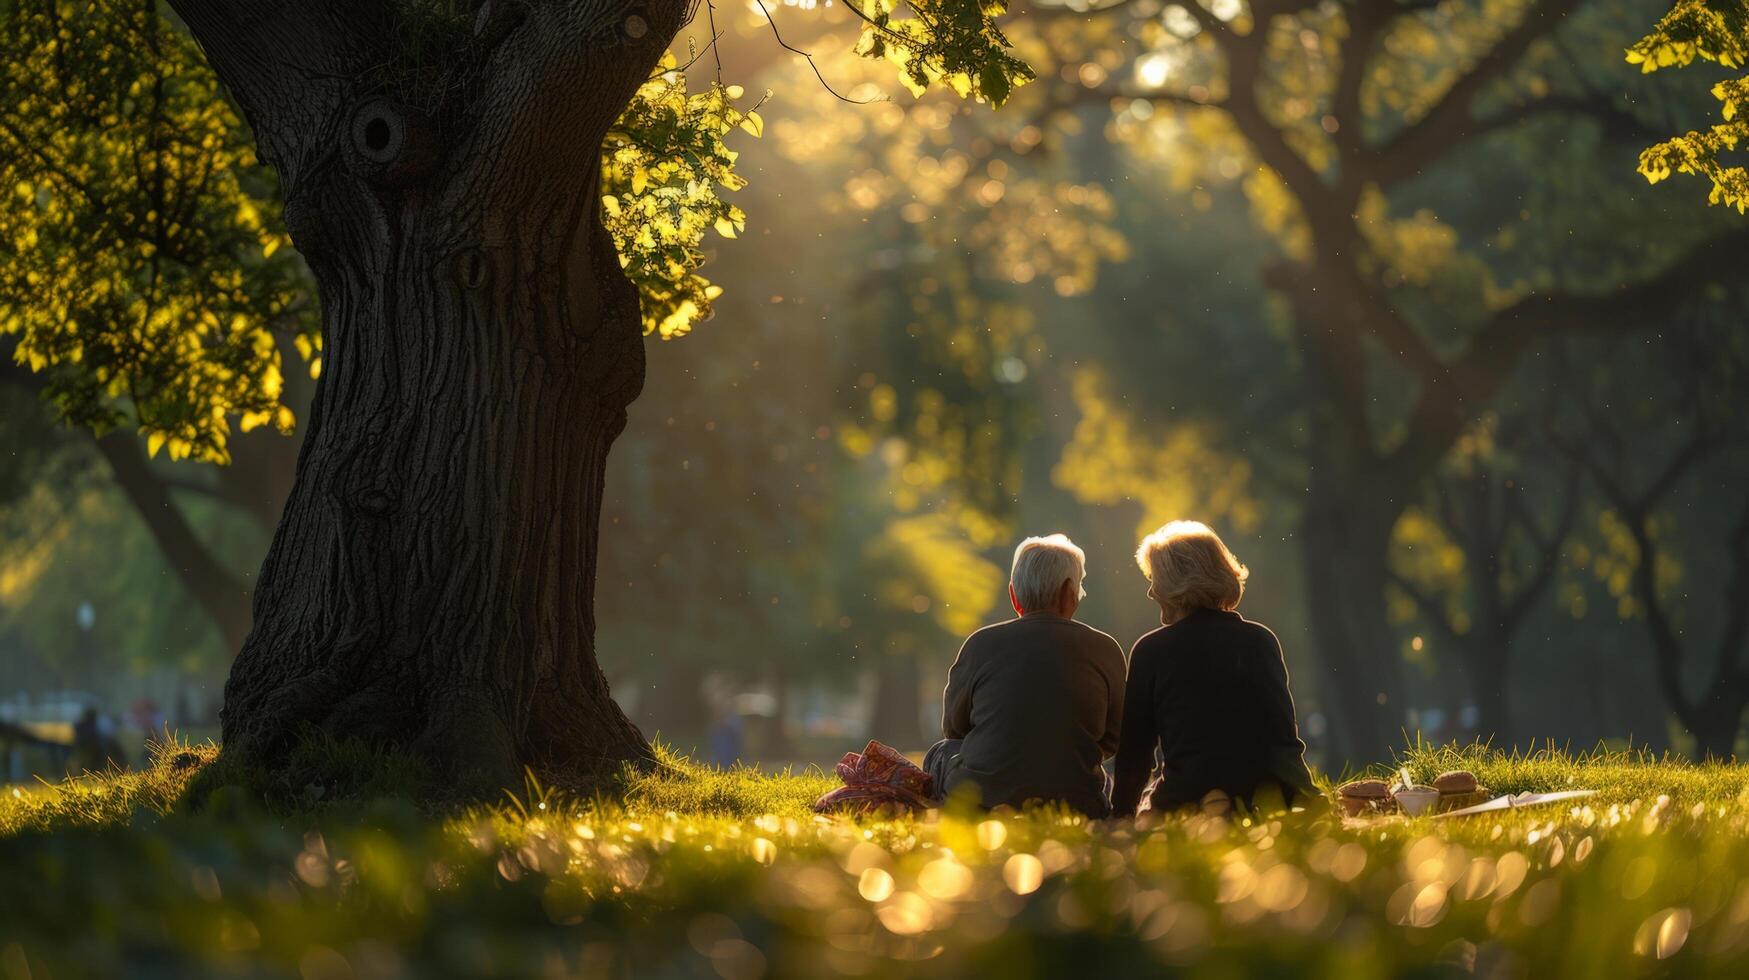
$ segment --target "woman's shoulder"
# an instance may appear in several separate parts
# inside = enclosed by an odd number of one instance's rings
[[[1195,613],[1173,625],[1159,627],[1142,636],[1133,646],[1132,653],[1167,654],[1206,642],[1230,644],[1238,637],[1262,647],[1279,649],[1280,645],[1275,633],[1265,624],[1244,618],[1237,613],[1211,610]]]
[[[1175,645],[1172,628],[1166,626],[1160,626],[1145,634],[1135,641],[1131,649],[1132,660],[1137,656],[1151,657],[1164,655]]]
[[[1253,620],[1241,618],[1237,620],[1249,637],[1260,646],[1279,653],[1281,649],[1281,645],[1277,636],[1266,624]]]

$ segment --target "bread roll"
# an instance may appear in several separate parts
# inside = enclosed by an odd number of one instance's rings
[[[1474,792],[1478,785],[1477,778],[1473,773],[1462,770],[1443,772],[1433,780],[1433,784],[1442,794],[1449,795],[1469,793]]]
[[[1378,779],[1361,779],[1348,782],[1339,787],[1337,791],[1341,796],[1359,799],[1375,800],[1388,798],[1390,794],[1389,789],[1385,781]]]

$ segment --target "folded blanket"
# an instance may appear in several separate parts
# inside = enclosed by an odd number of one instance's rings
[[[915,812],[934,805],[935,790],[933,777],[893,748],[871,739],[862,753],[847,752],[835,767],[845,785],[822,796],[813,806],[816,813],[841,812],[865,813],[891,806],[902,806]]]

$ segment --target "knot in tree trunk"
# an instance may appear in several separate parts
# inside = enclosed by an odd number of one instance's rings
[[[382,98],[374,98],[364,102],[354,111],[349,129],[351,151],[347,159],[354,172],[372,184],[383,187],[404,186],[430,174],[442,158],[435,122],[425,114]]]

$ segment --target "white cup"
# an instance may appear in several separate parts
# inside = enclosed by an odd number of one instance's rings
[[[1405,788],[1394,792],[1394,797],[1406,815],[1417,816],[1426,812],[1438,801],[1440,793],[1435,789],[1427,788]]]

